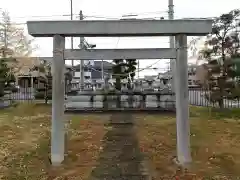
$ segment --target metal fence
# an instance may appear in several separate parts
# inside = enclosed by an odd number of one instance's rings
[[[210,107],[219,107],[219,106],[218,102],[212,103],[214,102],[211,102],[207,99],[209,92],[208,90],[201,88],[189,88],[189,104],[197,106]],[[223,100],[223,104],[224,108],[240,108],[240,103],[239,99],[229,100],[231,99],[224,98]]]
[[[119,94],[115,95],[111,94],[105,94],[102,92],[98,92],[94,94],[93,92],[89,92],[84,94],[80,93],[66,95],[66,104],[69,108],[78,107],[82,104],[81,108],[82,107],[91,108],[103,107],[104,103],[108,102],[108,108],[131,108],[129,107],[137,109],[145,107],[146,108],[150,107],[155,108],[163,107],[168,109],[170,107],[172,108],[174,103],[172,98],[173,94],[172,93],[154,92],[145,92],[128,94],[123,92]],[[35,88],[20,88],[15,92],[8,92],[4,97],[4,101],[0,104],[22,103],[22,102],[33,103],[38,102],[43,103],[47,102],[51,104],[51,91],[46,92],[42,89],[41,93],[37,92]],[[204,89],[200,88],[189,88],[189,104],[197,106],[214,107],[219,107],[218,103],[211,103],[206,97],[208,92]],[[223,102],[225,108],[240,108],[240,103],[239,99],[233,100],[224,99],[224,104]],[[46,102],[46,94],[48,98]],[[117,104],[116,101],[121,102]],[[129,102],[130,98],[132,102]],[[147,104],[144,106],[143,104]]]

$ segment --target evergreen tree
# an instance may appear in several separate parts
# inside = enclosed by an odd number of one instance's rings
[[[44,84],[44,88],[37,88],[36,91],[35,98],[38,99],[45,99],[45,103],[47,104],[48,100],[51,100],[52,98],[52,79],[51,68],[51,64],[50,64],[46,61],[42,61],[39,66],[35,66],[30,70],[33,71],[38,71],[44,74],[44,76],[42,77],[40,77],[40,81]],[[66,93],[68,92],[70,88],[69,85],[71,85],[72,77],[73,79],[71,69],[67,68],[65,69],[67,70],[65,73],[65,81]]]
[[[112,72],[113,72],[113,78],[117,79],[116,80],[115,85],[116,90],[120,90],[119,91],[121,90],[122,83],[121,85],[121,80],[125,78],[124,74],[125,74],[124,70],[125,66],[125,64],[123,59],[116,59],[112,61],[114,62],[114,64]]]
[[[136,59],[125,59],[127,60],[120,59],[116,59],[112,61],[116,64],[113,67],[113,74],[116,74],[112,77],[116,79],[116,84],[115,86],[117,90],[121,90],[121,80],[126,79],[128,80],[128,88],[131,88],[131,82],[132,80],[133,81],[135,76],[136,66],[137,64]],[[129,78],[129,73],[130,75],[131,80]]]
[[[204,66],[207,70],[206,80],[204,84],[201,85],[210,91],[206,96],[207,99],[212,102],[217,102],[222,109],[224,106],[224,99],[235,99],[240,97],[240,89],[238,84],[236,80],[237,76],[234,59],[239,56],[239,32],[236,31],[236,28],[240,27],[240,25],[237,20],[240,15],[240,10],[234,10],[226,14],[221,15],[220,17],[215,19],[213,24],[212,33],[207,38],[206,44],[204,49],[200,51],[200,56],[208,62]]]
[[[8,67],[6,62],[9,60],[6,58],[0,58],[0,97],[3,97],[5,94],[5,90],[13,90],[11,86],[11,82],[14,82],[15,80],[14,76],[11,72],[9,67]]]

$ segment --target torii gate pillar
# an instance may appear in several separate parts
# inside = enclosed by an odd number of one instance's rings
[[[175,83],[176,93],[175,91],[176,97],[176,115],[177,137],[177,152],[178,162],[182,165],[184,166],[191,162],[190,141],[190,136],[189,115],[189,110],[188,83],[188,69],[187,58],[188,60],[187,51],[187,36],[185,35],[176,35],[175,39],[176,43],[176,48],[177,54],[175,66],[177,67],[173,68],[176,70]]]
[[[53,50],[52,73],[53,77],[52,84],[52,121],[51,142],[51,161],[54,166],[58,166],[59,165],[63,162],[64,158],[65,128],[64,112],[65,110],[64,106],[65,96],[65,80],[64,76],[65,66],[64,56],[65,44],[65,37],[60,35],[54,35],[53,38]]]

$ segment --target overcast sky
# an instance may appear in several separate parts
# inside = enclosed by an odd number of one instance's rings
[[[73,7],[74,19],[78,19],[79,10],[83,10],[83,13],[86,19],[94,19],[90,16],[97,16],[98,19],[102,19],[121,18],[122,15],[129,14],[138,14],[138,18],[158,18],[163,17],[166,19],[168,15],[168,0],[149,0],[145,1],[135,0],[73,0]],[[34,0],[1,0],[1,8],[9,11],[12,18],[16,23],[23,23],[29,20],[51,20],[70,19],[70,0],[42,0],[38,1]],[[236,8],[240,8],[240,0],[174,0],[175,18],[183,18],[216,17],[223,13],[226,13],[231,10]],[[98,48],[155,48],[169,47],[169,42],[168,38],[158,38],[87,38],[87,42],[96,44]],[[39,45],[39,50],[34,54],[37,56],[52,56],[52,42],[51,38],[37,38],[35,42]],[[145,60],[140,62],[140,68],[144,68],[146,66],[155,62],[155,60]],[[168,67],[165,59],[154,66],[160,68],[159,71]],[[74,38],[74,48],[76,48],[79,43],[79,38]],[[70,49],[70,40],[67,38],[66,47]],[[151,70],[148,70],[141,74],[153,74]],[[50,16],[48,17],[35,17],[37,16]],[[58,15],[67,15],[65,16],[56,16]],[[156,70],[154,74],[156,74]]]

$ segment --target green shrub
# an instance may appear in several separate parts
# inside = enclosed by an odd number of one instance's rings
[[[71,90],[71,91],[66,94],[69,95],[73,95],[73,96],[78,94],[78,90]]]
[[[0,97],[2,97],[6,94],[5,93],[4,91],[0,91]]]
[[[42,87],[44,88],[38,88],[36,89],[38,92],[45,91],[46,88]]]
[[[41,99],[45,99],[46,98],[45,95],[45,91],[39,91],[35,93],[35,99],[39,99],[37,100]],[[52,98],[52,92],[48,92],[47,95],[47,99],[51,100]]]
[[[18,88],[14,87],[10,90],[14,93],[18,92]]]

